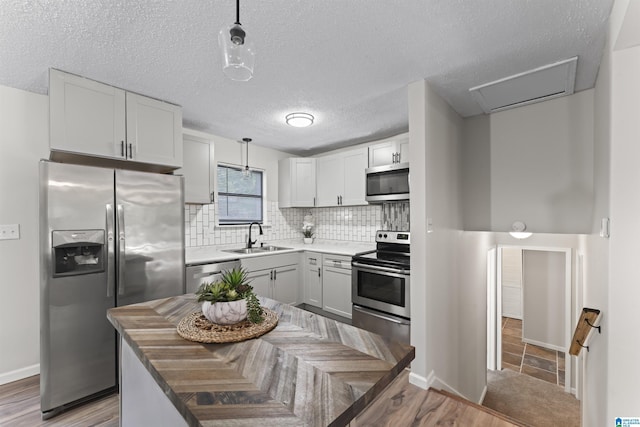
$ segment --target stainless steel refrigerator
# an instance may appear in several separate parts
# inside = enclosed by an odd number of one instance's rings
[[[56,163],[44,160],[40,164],[41,361],[41,408],[44,418],[49,418],[69,407],[115,390],[118,383],[116,332],[106,318],[107,308],[184,294],[184,202],[182,177],[141,172]]]

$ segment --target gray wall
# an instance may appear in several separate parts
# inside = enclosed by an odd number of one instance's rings
[[[528,231],[546,233],[590,233],[592,223],[593,173],[593,90],[587,90],[573,95],[480,117],[465,120],[462,160],[463,165],[464,225],[465,230],[510,231],[513,221],[523,221],[527,226]]]

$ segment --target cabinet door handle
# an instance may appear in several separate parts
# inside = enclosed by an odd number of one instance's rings
[[[132,143],[127,144],[129,145],[129,159],[132,159],[133,158],[132,153]]]
[[[313,206],[316,206],[316,197],[313,197]]]
[[[211,192],[210,195],[210,199],[211,203],[214,203],[215,199],[215,192]]]
[[[392,163],[396,163],[396,155],[394,152],[392,155]]]
[[[340,203],[339,196],[335,196],[337,197],[337,203],[339,206]]]
[[[343,196],[339,196],[340,198],[340,205],[344,204],[343,203],[342,198],[343,200]]]
[[[318,268],[318,277],[321,277],[321,270],[322,269]]]
[[[276,270],[272,271],[274,272],[274,278],[273,276],[274,281],[277,280],[277,272]]]
[[[121,157],[125,157],[125,149],[124,142],[122,139],[121,144]]]

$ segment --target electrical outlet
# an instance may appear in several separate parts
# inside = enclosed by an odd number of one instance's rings
[[[0,240],[8,240],[19,239],[20,237],[19,224],[9,224],[7,225],[0,225]]]

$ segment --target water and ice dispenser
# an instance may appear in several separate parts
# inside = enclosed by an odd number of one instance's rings
[[[104,257],[105,258],[105,230],[53,230],[52,237],[53,277],[70,276],[103,272],[105,269]]]

